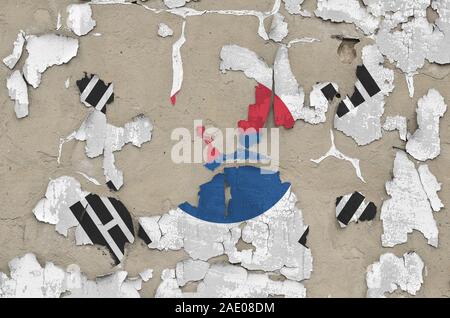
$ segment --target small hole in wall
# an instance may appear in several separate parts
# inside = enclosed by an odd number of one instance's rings
[[[357,55],[355,47],[356,44],[360,42],[358,39],[349,39],[346,38],[342,39],[337,51],[339,58],[341,62],[346,64],[350,64],[356,59]]]

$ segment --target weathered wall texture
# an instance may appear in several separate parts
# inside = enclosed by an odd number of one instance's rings
[[[39,90],[30,89],[30,116],[24,119],[17,120],[5,84],[10,72],[6,67],[0,67],[2,86],[0,92],[0,272],[8,273],[8,261],[29,251],[35,253],[41,263],[52,261],[63,268],[75,262],[91,278],[111,271],[113,266],[106,251],[92,246],[76,247],[72,238],[65,238],[56,233],[53,226],[38,222],[31,211],[43,196],[49,180],[64,175],[75,176],[86,191],[120,198],[134,216],[160,215],[184,201],[197,202],[198,185],[210,180],[212,173],[197,164],[175,165],[170,158],[172,129],[185,126],[192,131],[194,119],[203,119],[205,123],[219,128],[236,127],[237,121],[245,116],[248,104],[253,103],[255,83],[238,72],[219,73],[219,53],[223,45],[236,44],[253,50],[267,61],[273,61],[278,45],[257,36],[257,18],[211,15],[187,18],[186,33],[187,41],[182,50],[185,72],[183,87],[179,94],[176,106],[171,106],[168,97],[172,82],[172,44],[180,35],[182,18],[166,13],[154,14],[138,6],[93,6],[97,36],[89,35],[81,37],[78,55],[68,64],[51,68],[44,75]],[[318,166],[310,161],[323,155],[330,146],[329,134],[338,102],[334,100],[327,114],[326,124],[310,125],[299,120],[292,130],[281,129],[281,179],[292,183],[293,192],[297,194],[306,224],[310,225],[308,244],[315,260],[311,279],[304,281],[308,297],[365,297],[367,288],[365,279],[367,266],[379,260],[381,253],[392,252],[399,256],[412,250],[419,254],[427,268],[419,297],[450,297],[450,263],[450,217],[446,208],[450,206],[450,116],[445,114],[440,123],[441,155],[427,164],[443,185],[439,195],[446,207],[434,215],[439,229],[439,248],[430,247],[420,232],[410,233],[407,243],[390,248],[381,247],[382,224],[379,218],[380,205],[386,199],[385,182],[391,179],[396,147],[406,148],[396,132],[385,132],[382,139],[362,147],[340,132],[335,131],[336,145],[346,155],[360,159],[366,185],[357,178],[349,162],[327,159]],[[70,142],[64,145],[61,166],[57,164],[59,140],[78,128],[88,111],[79,101],[79,93],[75,83],[86,72],[98,74],[107,82],[114,82],[116,101],[108,107],[109,122],[121,127],[137,114],[144,113],[154,124],[153,139],[141,149],[130,146],[116,154],[116,163],[124,171],[125,183],[120,192],[112,193],[104,186],[98,187],[75,173],[80,170],[99,180],[104,180],[101,159],[88,159],[84,153],[84,142]],[[366,38],[351,24],[338,24],[318,19],[289,15],[282,6],[281,12],[289,24],[289,39],[304,37],[317,37],[321,42],[294,45],[289,51],[294,74],[307,93],[316,82],[332,81],[338,84],[342,97],[353,92],[356,65],[361,64],[361,49],[373,40]],[[8,56],[19,29],[31,34],[43,34],[55,31],[57,16],[71,1],[38,0],[3,0],[0,11],[0,57]],[[386,100],[384,117],[399,114],[407,117],[409,131],[416,130],[416,101],[434,87],[450,102],[450,66],[426,65],[415,78],[415,96],[410,98],[403,73],[387,62],[386,66],[395,70],[395,90]],[[134,276],[146,268],[154,268],[154,279],[143,285],[142,296],[152,297],[159,284],[161,269],[170,268],[187,256],[182,252],[159,252],[150,250],[139,241],[128,248],[128,254],[122,268]],[[335,198],[359,190],[379,208],[375,220],[350,225],[345,229],[340,229],[335,216]],[[271,10],[273,0],[203,0],[190,6],[203,9],[246,9]],[[355,44],[356,58],[351,58],[351,50],[337,51],[342,42],[333,35],[358,36],[362,42]],[[173,37],[163,39],[156,35],[159,22],[167,23],[174,31]],[[316,8],[316,1],[306,0],[303,7],[312,11]],[[146,4],[161,8],[160,1],[152,0]],[[58,33],[73,36],[64,26]],[[67,90],[63,84],[69,76],[72,82]],[[408,296],[399,292],[396,296]]]

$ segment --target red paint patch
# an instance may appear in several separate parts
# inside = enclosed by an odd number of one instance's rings
[[[178,92],[176,93],[172,96],[171,95],[170,101],[171,99],[171,104],[174,106],[176,104],[177,96]]]
[[[248,120],[242,120],[238,122],[238,127],[245,131],[251,128],[255,129],[257,131],[264,127],[268,116],[270,112],[271,101],[272,91],[260,83],[259,85],[255,87],[255,104],[249,105],[248,112]]]
[[[275,124],[278,128],[278,126],[282,126],[287,129],[289,129],[293,127],[295,122],[294,117],[293,119],[292,115],[283,101],[276,94],[274,97],[274,118]]]

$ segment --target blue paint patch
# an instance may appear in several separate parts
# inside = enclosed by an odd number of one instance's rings
[[[262,169],[250,166],[239,167],[225,168],[224,174],[217,174],[211,181],[200,186],[198,207],[193,206],[187,202],[180,205],[179,208],[192,216],[209,222],[218,223],[235,223],[249,220],[262,214],[274,206],[284,195],[290,187],[290,183],[281,183],[279,172],[269,174],[263,173]],[[225,198],[225,185],[230,187],[231,198],[227,205]]]

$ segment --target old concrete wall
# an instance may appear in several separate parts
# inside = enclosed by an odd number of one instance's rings
[[[198,165],[175,165],[170,158],[172,143],[169,136],[174,128],[183,127],[193,130],[193,120],[200,119],[219,128],[236,127],[237,121],[245,116],[248,104],[254,102],[254,82],[237,73],[220,74],[219,69],[219,51],[224,44],[237,44],[255,51],[267,61],[273,60],[278,45],[263,40],[257,36],[257,18],[211,15],[188,18],[183,56],[185,71],[184,82],[176,106],[171,106],[168,97],[172,82],[171,52],[173,43],[180,35],[182,19],[166,13],[154,14],[137,6],[93,6],[99,38],[90,34],[80,38],[80,52],[69,64],[52,68],[45,73],[39,90],[30,89],[30,117],[20,120],[16,119],[5,83],[10,71],[5,67],[0,67],[3,86],[0,92],[0,272],[8,272],[7,264],[12,259],[27,252],[35,252],[40,262],[51,261],[60,266],[77,263],[90,278],[110,272],[113,266],[106,251],[92,246],[76,247],[71,238],[65,238],[56,233],[53,226],[38,222],[32,214],[33,207],[44,195],[49,179],[65,175],[77,177],[85,190],[120,198],[135,216],[160,215],[183,201],[196,202],[198,186],[212,178],[212,173]],[[362,192],[380,208],[382,201],[388,198],[384,188],[385,182],[391,179],[395,147],[405,148],[396,132],[386,133],[382,139],[364,147],[358,147],[354,141],[339,132],[335,132],[337,146],[344,154],[361,159],[361,168],[367,184],[361,183],[348,162],[328,159],[318,166],[309,161],[324,154],[330,146],[329,132],[337,104],[335,100],[324,124],[312,126],[299,121],[292,130],[281,130],[281,179],[292,183],[293,191],[297,194],[306,224],[311,225],[308,240],[314,259],[314,269],[311,279],[305,282],[309,297],[364,297],[366,292],[366,267],[379,259],[380,254],[393,251],[397,256],[411,250],[417,251],[427,265],[427,275],[418,297],[449,297],[450,217],[446,209],[434,214],[439,230],[440,248],[429,247],[419,231],[409,235],[407,243],[391,248],[381,248],[382,224],[377,213],[375,221],[353,224],[342,231],[336,222],[334,206],[335,197],[357,190]],[[79,103],[79,95],[75,82],[85,71],[101,75],[105,81],[114,82],[116,101],[107,109],[110,123],[121,126],[140,112],[151,118],[155,127],[152,141],[140,149],[128,146],[116,155],[116,162],[125,174],[125,186],[117,193],[110,193],[106,186],[97,187],[75,173],[80,170],[100,180],[104,179],[101,159],[86,159],[83,143],[71,142],[64,146],[61,165],[57,165],[59,139],[77,129],[89,110]],[[348,65],[338,53],[339,41],[331,37],[338,34],[360,36],[352,25],[334,23],[285,14],[290,30],[289,39],[306,36],[320,38],[320,43],[295,45],[289,52],[293,71],[299,82],[309,92],[313,84],[320,81],[332,81],[339,84],[341,95],[352,94],[356,67],[361,62],[361,48],[372,40],[364,39],[355,46],[357,57]],[[39,0],[3,0],[0,11],[0,57],[8,56],[20,28],[33,35],[54,32],[58,12],[63,12],[71,1]],[[427,65],[415,78],[416,95],[409,99],[404,75],[395,68],[395,91],[387,98],[384,116],[402,114],[408,118],[408,127],[412,132],[416,126],[416,102],[431,88],[436,88],[450,103],[450,68]],[[128,248],[128,255],[122,268],[134,275],[147,268],[155,268],[154,279],[144,285],[142,295],[151,297],[160,281],[159,276],[162,269],[172,267],[187,256],[182,252],[152,252],[140,242]],[[444,185],[439,195],[446,207],[450,207],[450,117],[447,113],[441,121],[441,156],[429,162],[430,169]],[[271,10],[273,0],[203,0],[191,6],[199,8]],[[174,37],[163,39],[157,36],[157,26],[161,21],[170,25],[175,32]],[[315,0],[306,0],[304,8],[314,10]],[[160,1],[152,0],[146,4],[161,7]],[[72,81],[67,90],[63,84],[69,76]],[[59,33],[74,36],[64,27]]]

